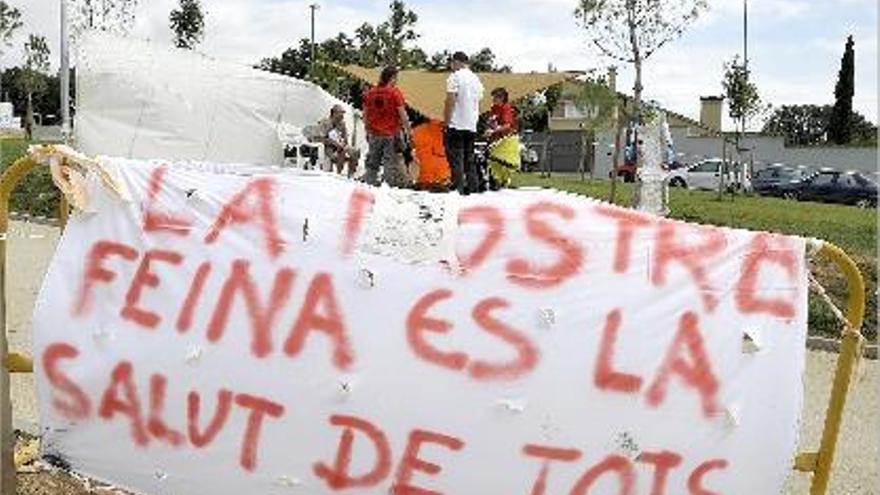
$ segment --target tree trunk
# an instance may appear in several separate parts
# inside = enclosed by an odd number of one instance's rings
[[[642,92],[643,88],[642,81],[642,56],[637,36],[637,30],[635,20],[636,2],[630,1],[627,6],[628,14],[628,23],[635,75],[635,81],[633,89],[633,107],[632,111],[634,128],[634,143],[636,155],[635,172],[636,192],[633,198],[633,206],[638,206],[641,202],[641,181],[638,174],[642,167],[643,162],[639,131],[642,123]]]
[[[29,92],[27,96],[27,100],[25,116],[25,133],[28,141],[32,140],[34,121],[33,108],[32,97],[32,93]]]
[[[616,193],[618,180],[619,160],[622,137],[625,121],[622,112],[621,113],[617,120],[615,139],[615,145],[612,160],[611,183],[609,202],[616,205]]]
[[[723,168],[728,159],[727,146],[727,141],[722,132],[721,136],[722,142],[722,153],[721,157],[722,161],[722,168]],[[723,181],[719,181],[717,200],[720,201],[723,199]]]

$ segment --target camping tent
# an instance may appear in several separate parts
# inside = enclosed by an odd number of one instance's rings
[[[199,160],[231,163],[282,164],[283,150],[279,132],[292,126],[301,129],[327,116],[334,103],[347,107],[347,126],[361,148],[365,149],[365,135],[362,122],[354,116],[354,109],[312,83],[259,70],[239,64],[219,61],[197,53],[133,39],[90,33],[82,40],[76,70],[77,107],[74,133],[77,147],[86,154],[139,158],[159,158],[173,160]]]

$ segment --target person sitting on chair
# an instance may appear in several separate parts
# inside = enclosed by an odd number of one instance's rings
[[[335,170],[341,175],[347,166],[347,175],[350,179],[357,169],[360,156],[360,151],[356,148],[349,145],[349,135],[344,121],[345,111],[344,106],[336,104],[332,107],[329,117],[320,121],[317,125],[311,140],[324,144],[325,154]]]

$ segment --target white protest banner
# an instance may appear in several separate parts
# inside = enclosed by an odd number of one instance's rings
[[[323,493],[729,495],[778,493],[792,465],[802,398],[807,292],[804,239],[676,222],[549,190],[515,190],[462,197],[370,188],[329,175],[203,164],[107,160],[103,164],[130,193],[127,202],[105,191],[99,179],[89,178],[89,212],[74,216],[60,242],[35,308],[35,356],[45,453],[81,472],[145,494]]]

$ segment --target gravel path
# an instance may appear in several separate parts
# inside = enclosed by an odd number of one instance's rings
[[[864,361],[861,378],[855,385],[850,395],[829,494],[868,495],[880,493],[880,475],[877,462],[880,457],[880,365],[877,361]],[[33,304],[58,236],[58,229],[17,222],[12,222],[10,230],[10,238],[8,275],[9,287],[13,288],[8,296],[9,306],[9,336],[12,349],[30,353],[30,321]],[[803,450],[814,450],[818,445],[837,355],[820,352],[809,352],[807,360],[807,391],[801,429],[801,445]],[[36,432],[38,417],[31,375],[14,375],[12,385],[15,423],[18,428]],[[808,494],[809,476],[793,472],[787,484],[785,494]]]

